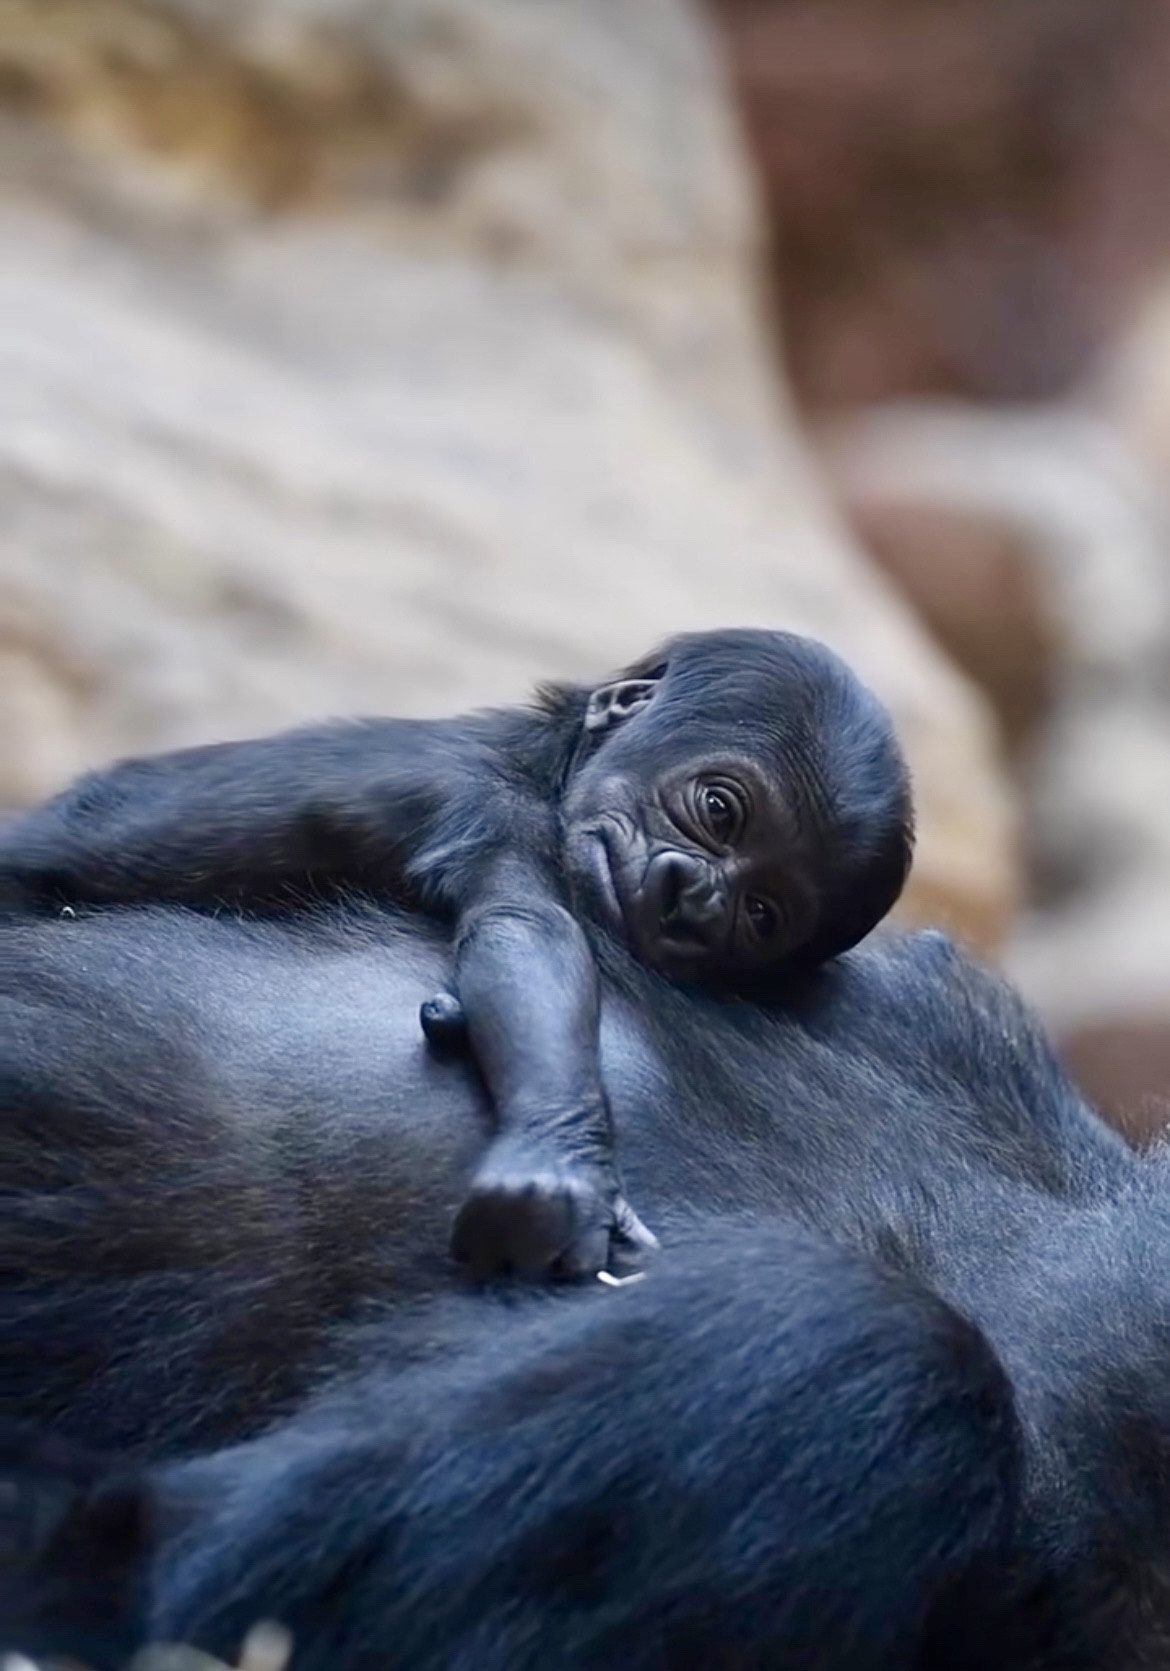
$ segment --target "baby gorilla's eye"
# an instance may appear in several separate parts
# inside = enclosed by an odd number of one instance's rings
[[[776,933],[779,923],[778,912],[767,900],[752,896],[745,901],[745,910],[757,939],[764,940],[770,939]]]
[[[729,842],[737,831],[740,816],[738,804],[728,792],[716,787],[706,786],[700,791],[700,802],[706,822],[713,836],[721,842]]]

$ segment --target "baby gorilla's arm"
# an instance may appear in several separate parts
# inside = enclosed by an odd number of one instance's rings
[[[499,1178],[491,1164],[477,1182],[476,1189],[494,1200],[490,1207],[482,1197],[464,1209],[463,1232],[480,1241],[479,1253],[466,1249],[466,1256],[472,1265],[498,1266],[504,1247],[515,1229],[518,1214],[514,1189],[504,1189],[502,1213],[496,1211]],[[472,1056],[469,1021],[461,1001],[452,993],[443,991],[426,1000],[420,1008],[420,1024],[429,1044],[441,1055],[467,1058]],[[623,1254],[637,1261],[642,1255],[657,1248],[658,1243],[620,1193],[613,1198],[607,1262],[623,1266]],[[572,1214],[547,1209],[547,1204],[534,1201],[520,1210],[551,1223],[553,1234],[544,1238],[545,1245],[556,1240],[556,1221]],[[576,1270],[585,1275],[593,1274],[591,1260],[578,1257],[564,1261],[558,1256],[555,1267],[564,1275]],[[605,1280],[615,1280],[608,1271],[597,1271]],[[637,1277],[627,1274],[619,1280],[632,1281]],[[612,1145],[612,1137],[606,1137],[606,1152]],[[537,1263],[548,1264],[547,1258]]]
[[[456,946],[457,1000],[447,995],[424,1006],[424,1029],[446,1042],[465,1040],[492,1094],[501,1125],[456,1220],[452,1250],[480,1277],[504,1268],[530,1274],[551,1268],[563,1276],[590,1276],[606,1267],[612,1238],[639,1253],[658,1245],[623,1198],[614,1158],[610,1118],[600,1078],[597,971],[583,933],[571,914],[542,894],[540,879],[508,863],[461,923]]]
[[[598,1065],[596,973],[583,934],[553,897],[552,884],[524,855],[540,847],[548,808],[522,789],[500,790],[507,751],[464,722],[376,721],[331,726],[129,761],[92,775],[16,823],[0,839],[0,904],[33,909],[88,902],[175,901],[196,905],[300,902],[331,886],[407,899],[455,924],[457,988],[466,1007],[468,1038],[499,1117],[499,1133],[455,1227],[455,1250],[480,1276],[507,1269],[591,1274],[605,1266],[611,1234],[651,1244],[620,1195]]]

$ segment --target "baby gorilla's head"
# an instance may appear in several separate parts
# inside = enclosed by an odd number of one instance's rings
[[[912,851],[912,810],[908,774],[889,716],[838,657],[816,641],[781,632],[737,630],[679,636],[657,654],[590,692],[583,719],[584,735],[563,801],[567,867],[582,902],[647,964],[679,979],[746,989],[777,973],[812,967],[856,944],[890,909],[904,886]]]

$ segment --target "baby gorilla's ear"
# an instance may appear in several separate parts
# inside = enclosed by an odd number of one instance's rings
[[[624,679],[596,688],[589,696],[584,722],[585,730],[596,735],[613,729],[647,705],[658,688],[658,680],[651,679]]]

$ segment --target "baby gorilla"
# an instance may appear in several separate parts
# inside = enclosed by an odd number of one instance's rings
[[[908,775],[887,713],[834,654],[816,642],[781,632],[725,631],[681,636],[609,683],[544,688],[533,706],[439,720],[376,719],[312,727],[266,739],[213,745],[128,761],[89,776],[0,835],[0,899],[21,908],[140,901],[282,910],[350,889],[406,903],[454,929],[454,995],[424,1006],[424,1026],[435,1039],[463,1028],[496,1110],[498,1128],[456,1221],[452,1248],[480,1277],[503,1271],[591,1276],[606,1266],[613,1238],[638,1250],[655,1244],[622,1195],[599,1064],[597,964],[585,930],[622,939],[642,962],[679,982],[767,1001],[787,981],[856,944],[893,906],[908,872],[912,843]]]

